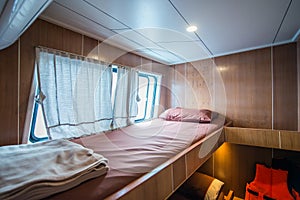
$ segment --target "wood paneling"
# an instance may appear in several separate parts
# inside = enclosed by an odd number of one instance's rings
[[[115,62],[116,63],[127,66],[134,67],[139,67],[141,64],[141,57],[134,54],[130,53],[127,52],[116,59]]]
[[[1,130],[0,133],[0,145],[18,144],[18,84],[18,41],[11,46],[4,49],[0,51],[0,91],[1,95],[0,102],[0,126]]]
[[[177,106],[184,107],[189,107],[186,103],[186,97],[185,93],[186,85],[185,79],[186,80],[185,76],[186,64],[182,64],[180,65],[176,65],[174,71],[174,75],[173,80],[174,78],[173,84],[171,89],[173,100],[172,104]]]
[[[63,43],[62,48],[61,50],[72,53],[80,55],[82,55],[82,48],[83,50],[82,43],[82,35],[78,33],[71,31],[67,29],[63,29],[62,34]]]
[[[300,151],[300,132],[290,131],[280,131],[280,135],[281,147],[279,148],[289,150]]]
[[[174,162],[173,167],[173,174],[174,174],[173,178],[174,186],[174,190],[176,190],[186,179],[186,162],[185,157],[183,157]]]
[[[280,148],[280,144],[279,131],[268,129],[258,129],[244,128],[230,127],[226,127],[225,130],[225,141],[231,143],[237,144],[241,144],[253,146],[267,147],[274,148]]]
[[[92,38],[85,36],[83,36],[83,56],[86,56],[94,59],[98,59],[99,58],[98,45],[98,41]]]
[[[271,55],[270,48],[256,50],[225,56],[215,58],[216,64],[221,74],[225,86],[227,101],[227,111],[226,116],[232,120],[234,126],[242,127],[263,128],[272,128],[272,91],[271,68]]]
[[[172,194],[172,177],[171,166],[169,166],[154,176],[156,177],[148,180],[142,184],[138,185],[135,189],[127,193],[119,199],[125,200],[140,199],[166,199],[171,192]],[[112,198],[107,198],[110,199]]]
[[[204,139],[204,142],[196,148],[195,148],[186,155],[187,175],[187,177],[191,176],[199,167],[200,166],[208,160],[215,151],[217,149],[223,144],[224,140],[224,133],[223,131],[215,134],[212,134]]]
[[[247,128],[229,127],[225,127],[225,141],[229,143],[239,144],[251,146],[256,146],[272,148],[283,149],[287,150],[300,151],[300,132],[294,131],[277,130],[267,129],[257,129]]]
[[[197,61],[197,62],[181,64],[174,67],[175,72],[174,77],[174,83],[172,87],[173,96],[177,99],[173,99],[172,105],[179,106],[190,108],[212,108],[212,95],[209,89],[213,89],[213,81],[212,70],[211,65],[207,65],[207,61],[205,60],[203,61]]]
[[[298,105],[297,84],[297,47],[295,42],[291,44],[277,46],[273,48],[274,68],[274,124],[274,129],[289,130],[298,130],[298,116],[297,109]]]
[[[197,61],[190,63],[179,64],[174,66],[175,72],[173,78],[172,92],[175,98],[169,100],[171,105],[197,108],[197,104],[200,107],[211,107],[218,111],[222,108],[226,107],[226,112],[220,112],[233,121],[233,126],[252,128],[258,128],[290,130],[297,130],[300,121],[298,111],[300,106],[299,95],[299,79],[297,83],[297,43],[289,44],[255,50],[218,57],[209,60]],[[219,95],[217,78],[219,72],[225,89],[226,100]],[[300,62],[298,51],[298,66]],[[218,74],[214,69],[218,69]]]

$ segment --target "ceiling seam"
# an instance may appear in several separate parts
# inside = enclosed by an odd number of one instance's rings
[[[140,35],[146,39],[150,41],[154,44],[163,49],[167,51],[173,55],[179,58],[179,59],[183,59],[181,57],[169,51],[163,47],[159,45],[150,39],[141,34],[133,29],[129,26],[118,19],[112,16],[108,13],[98,8],[98,7],[91,3],[85,0],[82,0],[85,2],[96,9],[108,16],[115,20],[129,29]],[[158,53],[153,51],[153,50],[138,43],[137,42],[130,39],[125,36],[124,37],[121,33],[122,37],[123,37],[137,44],[162,57],[164,57]],[[120,34],[113,30],[117,30],[115,29],[110,29],[106,28],[109,30],[117,34]]]
[[[172,6],[181,18],[185,21],[188,26],[190,26],[190,24],[181,13],[176,7],[171,0],[168,0]],[[213,55],[213,53],[212,52],[200,37],[195,31],[194,33],[196,36],[201,42],[205,47],[211,55],[212,57]]]
[[[84,18],[91,21],[96,24],[114,33],[118,35],[120,35],[124,38],[140,46],[144,47],[144,45],[142,45],[139,43],[135,41],[130,39],[123,35],[118,33],[119,32],[114,31],[114,29],[111,29],[91,19],[71,9],[67,7],[62,4],[59,3],[55,1],[53,2],[64,8],[70,11],[75,13]],[[145,48],[161,57],[164,57],[158,53],[153,51],[150,49],[146,47]],[[129,26],[125,25],[123,26],[125,26],[132,30]],[[98,9],[96,9],[104,13],[105,14],[104,12]],[[110,18],[111,16],[107,14]],[[169,61],[167,62],[170,62],[170,60],[168,59]],[[118,22],[120,21],[118,20],[117,20]],[[120,22],[120,23],[124,24],[121,22]],[[158,61],[161,62],[163,61]],[[124,48],[126,48],[125,46]],[[152,59],[154,59],[153,57]]]
[[[276,42],[275,41],[277,37],[282,26],[283,22],[284,21],[287,14],[289,10],[290,6],[292,2],[292,0],[290,0],[289,4],[285,12],[280,24],[278,28],[274,38],[272,42],[272,44]]]
[[[64,8],[79,15],[84,18],[89,20],[102,27],[113,32],[117,34],[116,32],[111,29],[110,29],[107,27],[99,23],[94,20],[87,17],[73,10],[68,7],[67,7],[64,5],[55,1],[53,2]]]
[[[179,41],[173,40],[175,41],[168,41],[166,42],[160,41],[156,43],[163,44],[176,43],[185,43],[196,42],[200,42],[200,40],[196,40],[186,41]]]

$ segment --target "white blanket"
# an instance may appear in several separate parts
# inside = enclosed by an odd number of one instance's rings
[[[107,163],[107,159],[101,155],[95,153],[90,149],[85,148],[78,144],[66,140],[60,139],[34,144],[6,146],[0,147],[0,199],[40,199],[71,188],[89,179],[100,176],[106,173],[108,169]]]

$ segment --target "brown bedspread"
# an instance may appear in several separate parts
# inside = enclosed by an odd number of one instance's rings
[[[193,143],[201,139],[224,125],[224,118],[218,117],[208,124],[203,124],[188,122],[182,122],[166,121],[162,119],[155,119],[151,121],[137,124],[124,128],[107,132],[103,134],[99,134],[88,136],[73,140],[73,141],[93,150],[107,158],[109,169],[108,173],[104,176],[90,180],[72,189],[55,195],[48,199],[102,199],[117,191],[139,177],[148,172],[177,154],[182,151]]]

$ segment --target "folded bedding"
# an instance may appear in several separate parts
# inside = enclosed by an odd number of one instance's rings
[[[106,174],[108,170],[108,160],[101,155],[93,152],[93,150],[86,148],[78,144],[66,140],[60,139],[34,144],[5,146],[0,147],[0,199],[40,199],[69,189],[76,186],[85,181]]]

